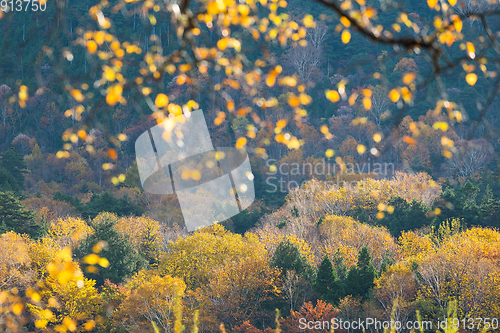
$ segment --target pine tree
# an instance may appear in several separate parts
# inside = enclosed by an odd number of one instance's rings
[[[33,238],[40,238],[45,234],[46,230],[43,224],[36,223],[34,214],[31,210],[26,210],[24,206],[19,201],[11,192],[0,192],[0,233],[3,233],[11,231],[21,234],[26,234]]]
[[[147,265],[145,258],[135,251],[128,239],[117,232],[114,228],[117,220],[115,215],[107,214],[96,217],[91,224],[95,232],[86,238],[75,252],[75,256],[80,259],[91,253],[94,246],[100,241],[104,241],[106,245],[98,255],[105,258],[109,261],[110,265],[105,268],[100,268],[99,272],[95,273],[86,272],[87,277],[95,280],[97,285],[103,285],[107,279],[114,283],[120,283],[134,274]],[[83,264],[84,272],[87,265]]]
[[[320,299],[333,305],[337,305],[338,302],[342,296],[340,282],[331,261],[330,260],[326,254],[318,268],[316,279],[314,284],[314,288]]]
[[[498,215],[500,212],[500,201],[494,199],[493,194],[489,185],[487,185],[486,189],[481,202],[480,209],[480,219],[481,225],[485,226],[494,227],[500,227],[500,218]]]
[[[301,254],[297,246],[288,239],[282,241],[278,246],[271,260],[271,265],[280,269],[282,276],[286,276],[287,271],[293,270],[298,274],[302,276],[307,280],[311,280],[314,274],[314,269]]]
[[[11,146],[2,156],[0,160],[0,167],[7,171],[12,176],[15,181],[15,184],[9,183],[15,191],[20,191],[24,190],[24,183],[25,179],[24,175],[27,171],[27,165],[23,158],[23,156],[17,152],[14,147]]]
[[[359,251],[357,266],[352,268],[349,272],[346,283],[347,288],[346,293],[355,296],[361,296],[365,299],[374,285],[374,280],[377,276],[377,272],[371,262],[371,258],[368,250],[365,246]]]

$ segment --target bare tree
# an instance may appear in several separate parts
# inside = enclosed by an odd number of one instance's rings
[[[322,22],[316,22],[316,26],[313,28],[308,29],[307,34],[307,39],[310,44],[316,48],[320,48],[323,43],[326,39],[328,30],[328,27]]]
[[[499,8],[500,2],[493,0],[460,0],[454,7],[455,12],[460,15],[468,19],[470,25],[473,25],[474,22],[479,19],[479,15],[489,14]]]
[[[452,176],[460,177],[464,177],[475,174],[480,168],[485,166],[485,163],[488,158],[489,153],[488,149],[486,145],[478,144],[469,143],[464,146],[459,148],[458,150],[449,161],[447,166]]]
[[[318,22],[315,28],[308,29],[307,34],[307,46],[301,46],[299,45],[291,48],[286,55],[288,61],[295,71],[301,78],[304,82],[308,82],[315,70],[317,70],[321,63],[322,49],[322,45],[326,39],[328,30],[328,28],[323,22]]]
[[[310,81],[311,76],[318,67],[321,61],[321,49],[314,47],[311,43],[306,46],[297,46],[290,49],[287,53],[287,59],[295,71],[301,78],[305,82]]]
[[[389,114],[390,102],[387,97],[388,93],[387,89],[378,86],[373,89],[372,94],[372,107],[370,110],[371,115],[374,122],[378,127],[381,123],[385,116]]]

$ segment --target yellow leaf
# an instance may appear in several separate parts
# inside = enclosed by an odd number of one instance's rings
[[[327,149],[325,153],[325,156],[328,158],[332,158],[330,157],[334,156],[334,151],[331,149]]]
[[[358,95],[357,93],[353,93],[349,98],[348,101],[349,105],[354,105],[357,99]]]
[[[461,32],[463,25],[463,24],[459,17],[457,16],[453,22],[455,28],[457,32]]]
[[[105,258],[100,258],[98,263],[101,267],[106,268],[109,266],[109,261]]]
[[[449,151],[447,150],[443,150],[442,153],[442,155],[449,159],[452,158],[453,154]]]
[[[359,155],[361,155],[365,153],[366,149],[367,148],[363,145],[358,145],[357,147],[357,151]]]
[[[97,43],[94,41],[92,40],[87,43],[87,48],[90,54],[95,54],[97,50]]]
[[[120,85],[115,85],[113,86],[108,88],[108,92],[106,98],[106,102],[110,105],[114,105],[118,102],[120,101],[123,90],[123,87]]]
[[[392,102],[396,103],[400,98],[400,94],[398,90],[396,89],[392,89],[394,90],[391,90],[389,94],[389,98]]]
[[[467,53],[470,58],[473,59],[475,58],[475,49],[474,44],[470,43],[472,42],[467,42]]]
[[[304,26],[307,28],[314,28],[316,24],[315,25],[314,19],[312,15],[306,15],[303,20]]]
[[[20,315],[22,313],[24,306],[23,308],[23,304],[19,303],[16,303],[12,305],[12,312],[17,315]]]
[[[87,331],[91,331],[93,330],[95,326],[95,321],[93,320],[91,320],[87,322],[84,325],[84,329]]]
[[[411,145],[417,144],[416,143],[416,141],[412,138],[408,136],[405,135],[403,138],[403,141],[408,144]]]
[[[300,100],[299,98],[295,96],[291,96],[288,101],[289,105],[292,107],[298,107],[300,104]]]
[[[101,258],[97,255],[93,253],[88,255],[83,258],[83,262],[90,265],[94,265],[98,263],[100,259]]]
[[[349,26],[350,28],[351,23],[347,17],[343,16],[340,19],[340,21],[344,26],[348,28]]]
[[[217,42],[217,47],[222,51],[223,51],[227,48],[228,40],[226,39],[222,39]]]
[[[72,96],[77,102],[82,102],[84,99],[84,97],[80,90],[76,89],[74,89],[70,92]]]
[[[279,128],[283,128],[287,125],[287,121],[283,119],[281,120],[280,120],[276,123],[276,127]]]
[[[410,90],[406,87],[404,87],[401,89],[401,93],[404,101],[408,103],[411,99],[412,98],[412,94]]]
[[[276,81],[276,76],[274,75],[268,75],[266,79],[266,84],[270,87],[274,86],[274,85]]]
[[[236,148],[242,148],[246,145],[247,141],[248,140],[244,137],[241,137],[237,139],[236,144]]]
[[[477,75],[474,73],[470,73],[466,75],[466,81],[469,85],[474,86],[476,84],[477,80]]]
[[[187,80],[187,76],[183,74],[181,75],[179,75],[176,80],[176,84],[179,85],[179,86],[185,84]]]
[[[351,38],[351,35],[349,31],[345,30],[344,30],[341,35],[341,39],[344,44],[350,43],[349,42]]]
[[[370,110],[372,106],[372,103],[371,98],[367,97],[366,97],[364,98],[363,99],[363,105],[366,110]]]
[[[340,96],[338,92],[334,90],[327,90],[325,94],[327,98],[328,99],[332,102],[336,102],[340,100]]]
[[[404,75],[403,80],[404,84],[408,85],[413,82],[416,77],[416,73],[408,73]]]
[[[448,2],[449,2],[451,6],[455,6],[457,1],[458,0],[448,0]]]
[[[107,81],[112,82],[116,79],[116,77],[115,73],[111,68],[107,67],[106,66],[105,72],[104,70],[103,76]]]
[[[427,5],[428,3],[429,8],[433,8],[437,5],[438,1],[439,0],[427,0]]]
[[[383,136],[379,133],[375,133],[373,136],[373,140],[378,143],[381,141],[382,137]]]
[[[446,132],[448,128],[448,124],[445,122],[435,122],[433,125],[433,127],[435,130],[440,129],[444,132],[445,130]]]
[[[155,100],[155,105],[159,108],[161,108],[167,106],[169,102],[169,99],[167,95],[160,93],[162,94],[158,94]]]

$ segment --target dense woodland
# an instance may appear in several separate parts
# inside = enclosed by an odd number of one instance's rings
[[[112,82],[138,82],[135,76],[155,72],[152,53],[161,58],[183,47],[172,12],[154,9],[155,17],[141,10],[143,5],[153,12],[153,2],[125,1],[135,10],[123,15],[116,1],[105,2],[100,8],[113,24],[100,30],[111,34],[87,33],[98,26],[92,14],[97,2],[85,0],[76,2],[47,1],[47,10],[0,15],[0,255],[0,331],[10,332],[247,332],[301,332],[299,320],[378,318],[384,320],[439,322],[443,317],[500,319],[500,136],[499,98],[489,93],[494,75],[486,69],[472,81],[461,72],[443,72],[438,80],[424,81],[436,71],[426,57],[417,51],[404,52],[355,32],[345,37],[350,24],[341,20],[327,7],[313,1],[279,1],[305,44],[256,39],[254,30],[233,23],[231,35],[245,41],[233,55],[245,54],[245,60],[271,72],[264,81],[256,70],[240,76],[219,58],[207,72],[192,70],[188,75],[168,68],[158,76],[112,100]],[[222,223],[188,234],[176,195],[152,195],[142,190],[135,154],[135,139],[162,119],[156,92],[167,93],[168,112],[175,113],[185,103],[203,110],[214,145],[245,147],[250,157],[257,199],[249,209]],[[430,26],[439,29],[431,1],[399,3],[366,1],[385,14],[376,22],[412,38]],[[461,18],[459,38],[474,41],[487,30],[481,20],[466,13],[465,9],[496,11],[495,2],[485,7],[463,0],[455,6]],[[221,31],[201,19],[196,42],[223,51]],[[448,40],[441,42],[451,60],[471,47]],[[499,42],[492,41],[493,50],[477,48],[478,58],[491,59]],[[496,331],[482,325],[462,332]],[[193,13],[205,7],[205,1],[190,4]],[[499,19],[491,19],[489,29],[499,31]],[[112,56],[122,45],[128,57]],[[443,88],[455,111],[442,96]],[[105,52],[93,50],[89,40]],[[273,84],[279,73],[284,80]],[[404,83],[406,90],[393,88]],[[316,24],[308,23],[311,14]]]

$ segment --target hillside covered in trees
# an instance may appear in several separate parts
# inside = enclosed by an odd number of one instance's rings
[[[499,6],[497,0],[459,0],[416,2],[357,0],[267,0],[95,1],[25,0],[22,8],[16,1],[0,3],[0,244],[0,332],[265,332],[363,332],[350,324],[369,318],[399,326],[366,327],[365,332],[498,332],[500,316],[500,136]],[[136,140],[156,126],[201,108],[214,147],[234,147],[248,154],[256,199],[249,208],[222,222],[188,233],[177,194],[151,194],[143,187]],[[181,177],[200,182],[201,163]],[[349,322],[350,326],[333,327],[333,322]],[[205,193],[204,201],[216,202]]]

